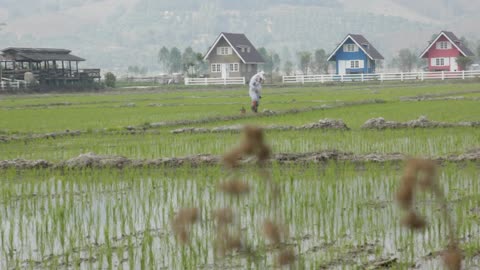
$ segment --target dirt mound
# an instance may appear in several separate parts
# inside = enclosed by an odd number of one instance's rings
[[[56,166],[62,167],[77,168],[85,168],[90,167],[94,168],[111,167],[119,167],[119,168],[128,166],[133,162],[127,158],[120,156],[116,156],[98,155],[91,153],[82,154],[77,157],[68,160],[61,163]]]
[[[473,149],[461,154],[457,155],[450,155],[445,158],[444,159],[444,160],[463,161],[476,161],[480,160],[480,148],[475,148],[477,149]]]
[[[134,160],[119,156],[97,155],[93,153],[87,153],[71,159],[57,163],[53,163],[45,160],[31,160],[17,159],[0,161],[0,169],[14,168],[19,169],[52,168],[114,168],[137,167],[179,167],[185,165],[193,166],[216,165],[221,164],[221,156],[206,154],[195,155],[183,157],[163,158],[148,160]],[[334,150],[327,150],[323,151],[306,153],[280,153],[273,156],[271,161],[282,164],[299,163],[321,163],[331,161],[341,161],[361,163],[368,162],[376,162],[380,163],[389,162],[402,162],[408,158],[408,156],[400,153],[380,153],[356,154]],[[480,147],[461,154],[454,154],[443,157],[434,157],[431,159],[441,162],[451,162],[480,161]],[[250,162],[250,160],[244,160],[243,162]]]
[[[347,126],[342,120],[328,119],[322,119],[317,122],[308,124],[301,126],[297,127],[288,125],[271,125],[263,127],[264,130],[295,130],[318,129],[331,129],[350,130]],[[222,126],[209,129],[207,128],[203,128],[185,127],[169,131],[174,134],[187,133],[210,133],[229,132],[233,132],[237,133],[242,131],[244,129],[244,125],[233,125],[229,126]]]
[[[6,160],[0,161],[0,169],[16,168],[17,169],[32,169],[47,168],[52,166],[53,164],[45,160],[31,160],[19,159],[15,159],[13,160]]]
[[[323,119],[318,121],[318,122],[305,125],[295,129],[331,129],[350,130],[347,126],[343,121],[343,120],[330,119],[326,118],[328,119]]]
[[[361,128],[364,129],[377,129],[379,130],[386,129],[415,128],[434,128],[457,127],[480,127],[480,121],[474,122],[465,122],[451,123],[432,121],[428,120],[426,116],[421,116],[417,119],[405,122],[387,121],[382,117],[370,119],[363,124]]]
[[[247,114],[224,116],[216,116],[199,119],[185,120],[181,120],[161,122],[157,122],[149,124],[149,128],[159,128],[169,126],[173,126],[190,125],[208,123],[220,121],[226,121],[242,119],[251,118],[267,117],[299,113],[336,108],[354,106],[370,104],[377,104],[386,103],[386,101],[381,99],[369,99],[371,100],[366,100],[347,102],[339,102],[335,104],[324,104],[319,106],[315,106],[298,109],[295,108],[281,111],[277,111],[265,110],[264,112],[256,114]],[[145,128],[144,126],[134,127],[135,128]]]
[[[23,140],[44,139],[55,139],[59,137],[72,136],[77,136],[82,134],[82,132],[80,131],[75,131],[65,130],[67,131],[58,132],[54,132],[41,134],[37,134],[21,136],[17,135],[9,136],[4,135],[0,136],[0,142],[6,142],[18,140]]]

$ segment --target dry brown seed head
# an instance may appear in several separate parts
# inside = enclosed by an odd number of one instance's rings
[[[182,208],[184,209],[180,209],[174,218],[174,224],[179,225],[187,225],[195,223],[198,220],[199,216],[199,209],[197,208]]]
[[[235,168],[239,166],[240,165],[240,161],[243,155],[244,155],[244,151],[240,146],[239,148],[235,148],[229,152],[228,152],[223,156],[222,160],[226,167],[231,168]]]
[[[218,209],[213,212],[213,215],[218,225],[220,225],[220,226],[229,224],[233,222],[233,211],[229,208],[221,208],[223,209]]]
[[[224,182],[223,182],[219,184],[219,187],[223,192],[228,193],[234,195],[239,195],[244,194],[249,192],[250,188],[248,184],[248,183],[238,180],[232,180]]]
[[[266,220],[263,225],[263,232],[267,239],[273,244],[279,244],[281,241],[281,234],[279,226],[276,225],[276,224],[269,220]]]
[[[283,266],[288,265],[294,262],[295,260],[295,255],[292,249],[285,249],[287,250],[283,250],[279,255],[277,261],[278,265]]]
[[[237,251],[242,249],[242,243],[239,236],[237,235],[233,236],[229,236],[226,240],[225,245],[227,250],[230,251],[237,250]]]
[[[461,268],[462,261],[463,257],[461,250],[455,245],[454,246],[448,247],[445,251],[442,256],[443,261],[448,270],[460,270]]]
[[[179,241],[183,244],[184,244],[188,243],[189,239],[188,230],[187,232],[186,228],[178,228],[175,233]]]
[[[216,253],[221,256],[222,256],[229,252],[241,250],[243,247],[240,235],[238,234],[233,235],[226,231],[220,230],[215,241],[215,245]]]
[[[409,176],[408,178],[404,177],[396,194],[396,199],[399,204],[403,209],[407,210],[411,208],[413,201],[413,196],[414,186],[410,184]]]
[[[262,163],[266,161],[270,158],[271,154],[271,151],[269,146],[265,145],[261,145],[261,146],[257,154],[257,157],[260,163]]]
[[[402,225],[407,227],[413,230],[421,230],[425,228],[427,224],[425,220],[421,217],[417,215],[414,211],[410,211],[402,218],[401,223]]]
[[[244,131],[244,141],[249,143],[253,145],[251,146],[254,148],[258,148],[262,145],[264,140],[263,136],[263,132],[262,128],[254,126],[245,126]]]

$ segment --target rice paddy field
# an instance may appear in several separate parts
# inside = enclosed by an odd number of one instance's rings
[[[98,93],[23,95],[0,95],[0,269],[459,269],[445,266],[445,250],[451,242],[452,227],[445,217],[445,213],[453,220],[456,242],[463,258],[460,269],[480,269],[480,138],[480,110],[480,82],[433,84],[352,85],[264,88],[259,114],[249,113],[249,99],[246,88],[213,88],[126,90]],[[241,143],[241,134],[233,131],[171,133],[178,128],[214,128],[240,125],[300,127],[323,119],[341,119],[349,129],[314,128],[310,129],[266,129],[263,135],[274,156],[264,167],[256,166],[254,157],[244,160],[241,167],[233,171],[220,162],[198,162],[154,163],[159,160],[189,158],[219,157]],[[326,151],[350,154],[354,156],[396,156],[432,159],[438,164],[435,181],[445,200],[445,205],[429,191],[415,191],[414,208],[427,222],[412,231],[401,221],[405,212],[396,201],[406,160],[373,159],[351,160],[317,156]],[[369,119],[381,117],[389,121],[406,122],[422,116],[436,122],[474,124],[436,128],[363,129],[362,125]],[[122,157],[137,163],[80,163],[76,158],[86,153],[106,159]],[[302,154],[317,153],[316,158],[306,161],[278,159],[279,154]],[[223,184],[233,179],[243,184],[228,192]],[[231,217],[220,219],[220,210],[227,210]],[[476,153],[476,158],[453,159],[452,156],[471,156]],[[248,110],[244,115],[240,111],[242,106]],[[24,166],[30,162],[44,165]]]

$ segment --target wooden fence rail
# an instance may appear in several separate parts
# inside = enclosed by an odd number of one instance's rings
[[[16,89],[25,88],[28,86],[27,82],[22,80],[10,80],[3,78],[0,82],[0,90]]]
[[[465,71],[449,72],[445,71],[439,72],[418,72],[396,73],[361,74],[348,74],[342,75],[332,74],[310,75],[305,75],[283,76],[282,80],[284,84],[290,84],[299,83],[303,84],[308,83],[317,83],[340,82],[357,82],[380,81],[380,82],[387,81],[410,81],[415,80],[419,81],[432,80],[437,80],[458,79],[463,80],[467,79],[480,78],[480,70],[476,70],[472,71]]]
[[[245,84],[245,78],[243,77],[232,77],[230,78],[185,78],[185,85],[240,85]]]

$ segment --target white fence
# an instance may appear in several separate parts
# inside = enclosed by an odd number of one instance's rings
[[[236,85],[245,84],[245,78],[243,77],[232,77],[230,78],[185,78],[185,85]]]
[[[480,77],[480,70],[473,71],[468,71],[448,72],[444,71],[440,72],[420,72],[398,73],[361,74],[351,74],[341,75],[333,74],[309,75],[283,76],[283,84],[292,83],[316,83],[339,82],[357,82],[380,81],[380,82],[387,81],[409,81],[416,80],[420,81],[431,80],[437,80],[458,79],[462,80],[476,78]]]
[[[25,88],[28,86],[26,81],[20,80],[11,80],[4,78],[3,77],[1,81],[0,79],[0,90],[13,89]]]

